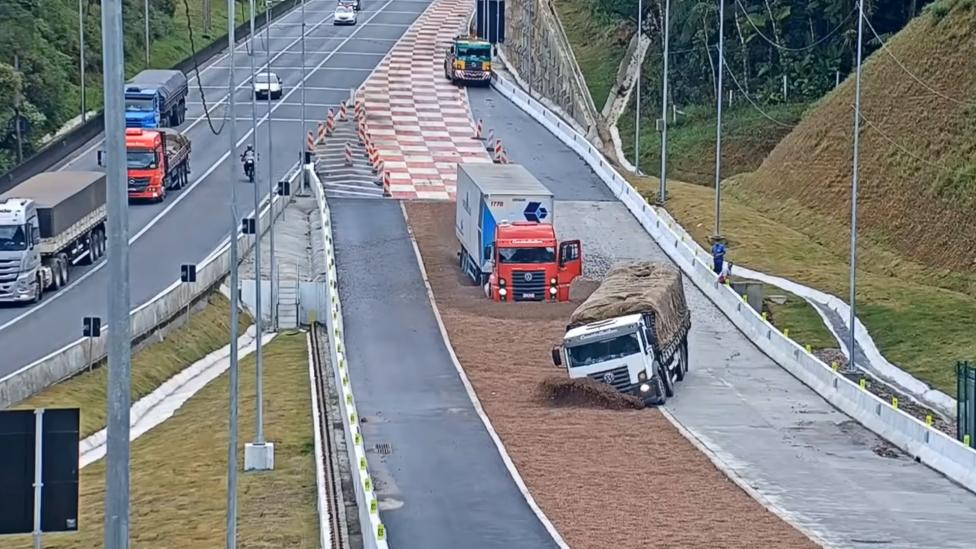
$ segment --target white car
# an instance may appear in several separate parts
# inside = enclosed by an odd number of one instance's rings
[[[276,99],[282,96],[283,91],[281,79],[274,73],[263,72],[256,75],[253,85],[255,97],[260,98]]]
[[[334,25],[355,25],[357,22],[357,14],[354,7],[349,4],[339,4],[334,13]]]

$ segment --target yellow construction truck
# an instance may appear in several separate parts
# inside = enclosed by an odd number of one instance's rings
[[[489,84],[491,73],[491,42],[472,36],[458,35],[445,54],[444,67],[445,77],[455,84],[467,82]]]

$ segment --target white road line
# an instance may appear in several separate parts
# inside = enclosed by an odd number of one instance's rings
[[[229,157],[231,152],[227,151],[217,160],[210,167],[205,173],[179,194],[161,211],[155,216],[139,231],[129,239],[130,246],[147,232],[184,199]],[[32,307],[16,317],[0,325],[0,331],[5,330],[31,314],[47,306],[99,271],[106,263],[102,261],[66,287],[46,300]],[[343,44],[354,38],[359,31],[365,27],[371,19],[376,17],[387,5],[396,0],[388,0],[383,6],[360,27],[343,40]],[[332,54],[324,59],[303,77],[302,83],[317,71],[335,54]],[[249,128],[236,144],[239,148],[253,133],[253,129]],[[301,88],[296,86],[281,98],[285,100]],[[257,126],[262,125],[268,118],[268,112],[257,121]],[[272,115],[280,105],[275,105],[271,111]]]

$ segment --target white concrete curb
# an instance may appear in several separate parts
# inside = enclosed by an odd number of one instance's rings
[[[386,530],[379,515],[378,502],[368,467],[364,442],[359,426],[359,417],[348,372],[343,335],[344,327],[333,244],[331,219],[329,206],[313,165],[305,165],[313,192],[318,203],[327,265],[326,284],[326,298],[330,305],[326,320],[330,341],[329,347],[342,416],[347,448],[365,549],[388,549]]]
[[[101,337],[91,340],[82,338],[0,379],[0,409],[8,407],[59,381],[75,375],[106,356],[108,324],[104,322]],[[210,291],[226,276],[230,269],[229,238],[197,266],[197,282],[184,284],[177,280],[154,297],[130,313],[130,330],[134,340],[151,333],[159,326],[184,311],[187,306],[202,295]],[[243,252],[253,246],[254,236],[237,233],[238,243]],[[286,207],[288,200],[275,195],[272,201],[275,217]],[[261,210],[262,226],[266,228],[270,209],[266,197]],[[295,170],[286,178],[292,183],[299,171]]]
[[[312,353],[312,348],[311,332],[307,332],[306,341],[308,357],[308,367],[312,410],[314,450],[316,463],[315,467],[316,485],[316,501],[319,529],[319,549],[326,549],[332,547],[332,532],[330,531],[329,508],[327,499],[324,450],[320,427],[323,419],[316,389],[318,382],[314,366],[314,361]],[[339,537],[339,531],[334,534]]]
[[[134,440],[173,416],[186,402],[213,380],[223,374],[229,366],[230,345],[227,345],[196,362],[167,380],[153,391],[133,404],[130,409],[130,440]],[[79,447],[79,467],[82,468],[104,457],[106,452],[106,430],[102,429],[81,441]],[[251,326],[246,334],[237,339],[241,359],[256,351],[254,330]],[[262,345],[267,345],[277,334],[271,333],[264,336]]]
[[[428,297],[444,343],[457,373],[475,410],[490,436],[511,477],[532,511],[543,525],[552,538],[561,549],[569,549],[569,547],[551,522],[533,498],[483,408],[477,395],[457,357],[450,341],[448,333],[444,324],[430,283],[425,265],[414,235],[410,227],[408,215],[401,201],[401,210],[404,217],[417,262],[420,269]]]
[[[830,403],[869,429],[888,440],[919,461],[933,468],[976,493],[976,452],[938,430],[929,427],[836,373],[826,364],[788,338],[766,321],[729,288],[719,283],[710,266],[711,257],[664,211],[651,206],[613,167],[596,148],[559,118],[510,82],[495,75],[492,85],[581,156],[608,187],[627,207],[647,232],[703,293],[760,349],[795,377],[814,390]]]

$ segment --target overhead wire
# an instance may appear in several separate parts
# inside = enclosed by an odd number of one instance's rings
[[[733,82],[740,92],[757,112],[765,118],[777,125],[786,128],[792,128],[795,124],[790,124],[777,119],[769,114],[758,105],[749,95],[740,84],[736,78],[724,55],[723,54],[721,61]]]
[[[792,52],[800,52],[807,51],[816,47],[828,40],[840,31],[854,15],[857,10],[856,7],[850,11],[844,19],[840,23],[824,36],[812,43],[802,47],[792,47],[783,45],[774,40],[769,38],[753,21],[746,9],[741,2],[741,0],[735,0],[737,5],[742,12],[747,22],[763,40],[775,47],[782,50]]]
[[[210,115],[210,108],[207,103],[207,99],[202,84],[202,79],[197,58],[197,51],[195,47],[192,23],[190,15],[190,8],[187,0],[183,0],[185,12],[188,34],[192,55],[193,64],[198,90],[201,96],[204,112],[210,131],[215,135],[220,135],[226,125],[227,117],[225,112],[219,128],[215,128],[213,121]],[[229,81],[229,93],[235,93],[235,82]]]

